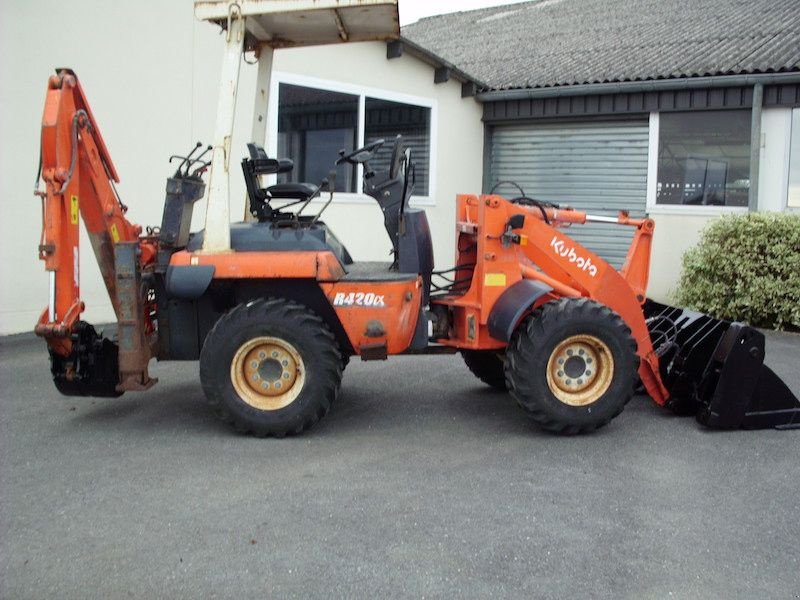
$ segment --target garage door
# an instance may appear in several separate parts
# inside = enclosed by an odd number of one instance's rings
[[[648,153],[648,125],[646,121],[624,122],[497,126],[493,131],[490,154],[490,188],[500,181],[513,181],[519,184],[528,196],[564,204],[598,215],[615,216],[620,209],[629,210],[633,216],[643,216],[646,209],[646,188]],[[582,226],[573,226],[567,233],[618,268],[622,265],[633,234],[631,228],[600,224],[589,224]],[[513,188],[504,185],[496,191],[507,196],[515,194]]]

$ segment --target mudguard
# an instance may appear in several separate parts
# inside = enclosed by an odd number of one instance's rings
[[[522,279],[505,290],[495,303],[490,313],[487,323],[490,335],[499,341],[508,342],[515,328],[526,311],[542,296],[554,290],[550,286],[538,281],[527,279]]]
[[[195,266],[169,266],[167,270],[166,281],[166,289],[168,296],[185,300],[193,300],[199,298],[205,292],[214,276],[215,268],[213,265],[197,265]]]

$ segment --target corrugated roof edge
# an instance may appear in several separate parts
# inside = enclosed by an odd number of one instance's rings
[[[794,69],[786,72],[734,74],[730,75],[698,76],[629,81],[591,83],[527,88],[485,89],[476,95],[477,100],[482,102],[585,95],[645,92],[652,91],[690,89],[715,88],[754,85],[760,83],[765,85],[784,84],[800,84],[800,69]]]
[[[561,89],[579,86],[598,85],[613,85],[627,83],[674,81],[740,76],[755,76],[790,73],[800,73],[800,66],[790,68],[768,69],[762,70],[758,69],[735,71],[682,74],[677,76],[660,76],[649,78],[632,78],[580,81],[530,86],[514,86],[491,88],[487,87],[480,91],[486,92],[495,91],[550,89]]]

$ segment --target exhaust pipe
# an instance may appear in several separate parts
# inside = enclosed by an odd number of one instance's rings
[[[765,353],[765,338],[761,332],[744,324],[716,319],[702,313],[661,304],[648,299],[643,307],[654,349],[659,357],[661,377],[671,396],[667,406],[679,414],[693,414],[702,425],[716,429],[755,429],[774,428],[779,429],[800,428],[800,402],[783,381],[763,362]]]

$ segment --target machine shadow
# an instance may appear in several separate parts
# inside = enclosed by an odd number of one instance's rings
[[[169,386],[158,387],[141,394],[130,393],[116,399],[94,398],[74,398],[72,404],[76,409],[76,415],[70,422],[84,429],[100,427],[104,430],[111,428],[120,433],[165,431],[169,432],[204,433],[215,432],[219,433],[234,432],[227,425],[218,419],[206,401],[199,383],[185,383]]]

